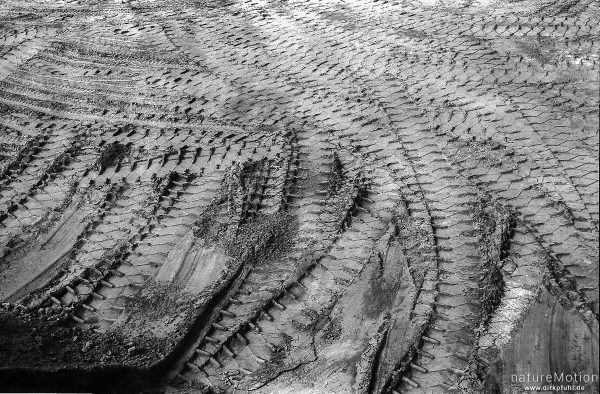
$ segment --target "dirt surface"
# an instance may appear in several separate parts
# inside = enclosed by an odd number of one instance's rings
[[[595,376],[579,392],[598,393],[598,189],[600,7],[593,1],[490,1],[316,0],[312,1],[64,0],[5,0],[0,9],[0,391],[64,390],[236,393],[518,393],[530,390],[521,375]],[[565,388],[538,392],[572,392]]]

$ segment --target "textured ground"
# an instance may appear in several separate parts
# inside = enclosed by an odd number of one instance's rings
[[[600,7],[593,1],[498,1],[291,0],[267,1],[104,0],[2,1],[0,5],[0,301],[0,389],[52,387],[155,389],[169,392],[364,393],[521,392],[511,374],[565,372],[598,373],[598,189]],[[598,392],[598,384],[589,384],[585,392]]]

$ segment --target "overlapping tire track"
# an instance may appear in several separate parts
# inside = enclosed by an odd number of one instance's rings
[[[165,378],[172,392],[197,387],[233,392],[273,390],[330,358],[321,345],[347,294],[361,290],[370,264],[389,264],[408,273],[398,294],[411,289],[401,305],[388,305],[378,326],[376,350],[349,352],[357,387],[375,393],[481,391],[489,364],[509,339],[543,287],[551,289],[596,333],[598,316],[598,260],[597,98],[597,10],[592,2],[581,2],[566,12],[540,6],[538,16],[480,4],[429,6],[403,1],[217,2],[208,6],[186,1],[171,3],[145,1],[37,4],[36,13],[53,16],[45,26],[22,21],[17,30],[1,32],[0,82],[4,121],[21,145],[2,142],[4,162],[0,197],[2,254],[22,282],[7,299],[46,312],[53,304],[69,312],[74,326],[92,328],[100,335],[131,331],[135,320],[153,315],[139,310],[139,299],[162,286],[195,302],[185,313],[186,347],[170,358]],[[39,120],[24,127],[8,122],[10,111]],[[32,276],[23,267],[36,267],[41,253],[51,255],[49,266]],[[21,10],[14,1],[0,8],[4,19]],[[98,23],[85,26],[83,19],[99,15]],[[356,366],[370,363],[366,374]]]

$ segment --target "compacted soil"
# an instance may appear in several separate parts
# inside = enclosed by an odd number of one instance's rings
[[[0,9],[0,391],[64,390],[242,393],[519,393],[531,385],[523,375],[577,376],[586,393],[598,393],[598,188],[600,8],[595,1],[234,0],[3,0]],[[596,373],[596,381],[581,381]]]

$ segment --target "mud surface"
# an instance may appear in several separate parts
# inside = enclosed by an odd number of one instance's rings
[[[511,393],[527,391],[528,385],[512,378],[524,374],[598,375],[598,279],[599,7],[595,1],[361,1],[9,0],[0,3],[0,370],[0,391],[65,390],[236,393]],[[585,383],[584,392],[599,393],[598,381]]]

